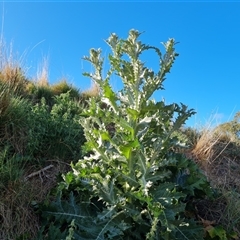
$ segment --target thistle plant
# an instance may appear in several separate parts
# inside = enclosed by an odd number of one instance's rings
[[[89,154],[72,166],[73,170],[64,176],[65,182],[60,185],[60,189],[73,190],[69,203],[59,201],[55,203],[55,210],[47,213],[55,218],[55,222],[61,217],[68,217],[68,224],[75,218],[76,236],[82,239],[203,239],[203,227],[197,224],[194,218],[188,217],[194,215],[194,211],[187,217],[186,210],[197,199],[205,196],[209,188],[206,179],[193,162],[173,150],[181,145],[175,133],[195,111],[182,104],[172,104],[168,105],[163,101],[155,102],[152,98],[154,92],[163,89],[163,83],[173,64],[175,59],[178,55],[175,51],[175,39],[170,39],[163,45],[166,51],[164,56],[159,48],[143,44],[139,39],[141,34],[135,30],[130,30],[128,38],[124,40],[113,34],[106,40],[112,51],[109,56],[110,68],[104,77],[102,73],[103,61],[100,49],[90,49],[90,56],[83,58],[92,64],[95,69],[95,73],[85,73],[84,75],[91,78],[99,87],[101,96],[100,101],[93,97],[89,99],[88,106],[83,112],[81,120],[87,142],[86,144]],[[140,60],[141,54],[149,50],[155,51],[159,59],[159,71],[155,72],[149,68]],[[116,75],[122,82],[123,88],[117,92],[113,91],[110,82],[112,75]]]

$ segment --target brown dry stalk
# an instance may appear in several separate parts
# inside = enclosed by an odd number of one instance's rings
[[[25,181],[26,181],[30,178],[35,177],[33,176],[39,175],[45,171],[55,166],[51,164],[52,165],[47,166],[42,169],[41,169],[38,171],[32,173],[25,177]]]

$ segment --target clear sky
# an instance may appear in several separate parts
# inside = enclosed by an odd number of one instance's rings
[[[197,114],[187,124],[192,125],[204,124],[214,113],[219,122],[227,121],[232,118],[235,113],[240,110],[240,2],[234,1],[126,1],[17,1],[0,1],[1,25],[1,32],[7,45],[12,43],[14,53],[21,56],[30,76],[36,75],[37,70],[44,58],[48,57],[49,69],[49,79],[52,84],[66,76],[71,84],[83,90],[90,87],[90,80],[82,76],[82,72],[90,70],[89,64],[81,60],[84,55],[88,55],[90,48],[102,48],[103,56],[107,57],[109,49],[104,41],[114,32],[122,38],[126,38],[130,29],[134,28],[144,33],[141,38],[142,42],[162,48],[161,42],[166,42],[169,38],[173,38],[180,43],[176,45],[176,51],[180,54],[165,82],[165,90],[159,92],[154,96],[156,100],[165,99],[167,103],[183,103],[196,110]],[[146,63],[151,68],[156,69],[158,63],[154,55],[149,54]],[[113,78],[113,86],[116,90],[120,86]]]

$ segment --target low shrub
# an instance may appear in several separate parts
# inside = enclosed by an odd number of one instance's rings
[[[55,102],[52,107],[51,107],[46,104],[45,98],[42,98],[41,103],[34,105],[32,109],[32,113],[29,117],[30,126],[28,136],[29,137],[27,146],[28,150],[28,154],[33,156],[39,159],[50,159],[57,158],[63,160],[68,160],[69,162],[72,160],[76,160],[82,157],[81,150],[81,146],[85,141],[82,128],[79,122],[79,117],[82,109],[80,104],[76,101],[71,99],[69,91],[67,93],[58,95],[54,99]]]

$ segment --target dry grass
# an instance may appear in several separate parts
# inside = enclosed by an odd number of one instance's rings
[[[79,100],[82,105],[82,106],[84,109],[87,105],[88,107],[88,100],[93,97],[99,97],[100,95],[100,89],[98,85],[96,83],[92,82],[92,84],[90,88],[82,92],[81,91],[81,96]]]
[[[188,156],[196,161],[207,177],[212,187],[216,189],[220,194],[218,198],[213,201],[205,200],[198,203],[199,212],[201,219],[207,220],[215,224],[221,225],[228,231],[236,231],[240,240],[240,165],[240,147],[238,143],[233,141],[233,138],[227,133],[219,129],[219,127],[212,127],[209,125],[201,130],[198,139],[192,148]]]
[[[5,190],[1,192],[0,197],[0,240],[4,240],[6,239],[11,240],[16,239],[17,236],[20,239],[33,239],[36,237],[40,227],[39,218],[34,209],[34,205],[43,201],[47,199],[47,197],[51,191],[57,184],[57,175],[60,173],[64,173],[70,169],[69,164],[56,160],[47,161],[52,167],[42,171],[32,166],[27,169],[25,173],[21,178],[16,181],[10,183],[6,186]],[[25,177],[30,176],[29,179]]]
[[[45,87],[49,86],[49,69],[48,58],[44,58],[42,63],[39,67],[37,73],[36,84],[41,87]]]
[[[24,184],[20,181],[10,183],[6,188],[5,191],[2,191],[0,197],[1,201],[0,202],[0,239],[16,239],[17,236],[22,237],[24,236],[29,238],[21,238],[24,239],[33,239],[37,232],[39,227],[38,218],[30,206],[31,205],[32,193],[29,184]]]
[[[23,94],[25,90],[27,82],[25,77],[26,75],[27,70],[24,66],[24,53],[23,55],[19,57],[13,54],[13,47],[11,43],[9,48],[5,43],[4,43],[2,38],[1,37],[0,48],[0,79],[1,83],[6,85],[10,88],[13,93]]]
[[[79,90],[72,85],[68,83],[69,82],[65,79],[60,80],[58,83],[52,85],[51,87],[51,91],[52,91],[54,95],[60,95],[60,94],[69,92],[70,96],[75,99],[79,99],[80,95]]]
[[[223,132],[219,131],[219,128],[214,128],[206,127],[201,131],[200,136],[198,140],[191,150],[191,156],[201,167],[204,171],[210,181],[216,186],[220,186],[226,188],[234,183],[235,181],[238,186],[240,191],[240,182],[238,183],[236,182],[240,174],[240,158],[238,159],[237,157],[240,152],[239,145],[231,140],[231,138]]]
[[[92,97],[96,97],[100,95],[100,90],[99,86],[95,83],[92,83],[91,87],[88,89],[82,92],[82,95],[87,98]]]
[[[204,128],[201,132],[199,138],[194,146],[192,150],[192,153],[195,159],[197,159],[200,164],[204,166],[211,164],[217,159],[226,148],[230,142],[230,140],[228,139],[219,132],[214,129],[210,128]],[[215,147],[221,142],[222,144],[221,143],[222,147]]]
[[[70,89],[71,91],[71,86],[69,85],[65,79],[61,80],[61,81],[57,83],[52,85],[51,88],[55,96],[56,95],[60,95],[61,93],[65,93],[69,91]]]
[[[12,93],[21,94],[23,94],[25,90],[27,82],[24,76],[24,73],[19,66],[17,66],[5,65],[0,71],[0,75],[1,83],[5,84],[6,85],[10,88]]]

